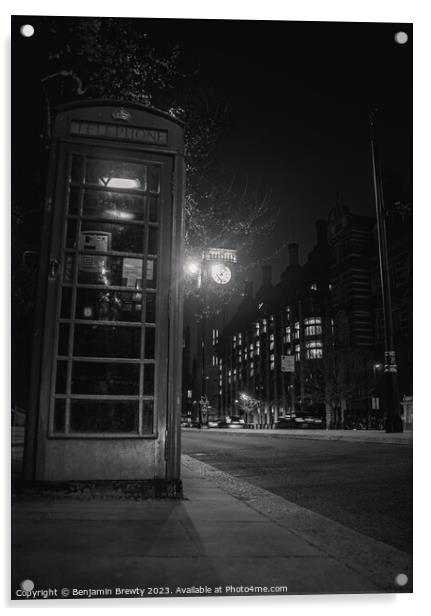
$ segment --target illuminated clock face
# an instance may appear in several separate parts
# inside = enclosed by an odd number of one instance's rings
[[[232,274],[230,268],[224,264],[220,263],[218,264],[214,264],[211,269],[211,274],[214,281],[218,284],[227,284],[231,280]]]

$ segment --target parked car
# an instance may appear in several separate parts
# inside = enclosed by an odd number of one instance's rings
[[[245,427],[245,420],[237,416],[229,416],[224,419],[224,420],[220,422],[220,427],[234,429],[240,429]]]
[[[318,417],[295,417],[289,418],[291,417],[283,417],[278,420],[275,425],[275,429],[319,429],[324,427],[322,419]]]
[[[208,419],[207,426],[209,428],[216,428],[220,427],[220,423],[221,423],[219,419]]]

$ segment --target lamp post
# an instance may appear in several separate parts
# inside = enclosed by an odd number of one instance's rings
[[[385,428],[388,433],[402,432],[403,430],[400,414],[400,403],[398,383],[398,376],[394,342],[390,283],[387,238],[383,190],[381,164],[378,151],[376,117],[377,111],[373,110],[370,115],[371,134],[370,138],[376,212],[378,240],[378,248],[382,294],[384,345],[384,365],[382,393],[383,397],[383,406],[385,414]]]

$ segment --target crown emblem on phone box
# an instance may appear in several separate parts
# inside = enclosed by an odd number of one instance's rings
[[[118,109],[117,109],[112,112],[112,118],[116,120],[129,121],[131,120],[131,114],[127,110],[122,107]]]

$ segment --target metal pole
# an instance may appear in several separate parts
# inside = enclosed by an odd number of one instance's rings
[[[381,167],[376,136],[376,109],[370,113],[371,137],[371,151],[376,211],[380,270],[382,297],[383,315],[384,347],[383,401],[385,415],[385,427],[387,433],[403,432],[402,421],[400,415],[400,402],[398,384],[398,375],[396,362],[394,341],[390,285],[389,264],[386,226]]]
[[[301,414],[304,415],[305,390],[304,375],[304,359],[305,355],[304,342],[303,327],[302,304],[302,300],[298,300],[298,309],[299,331],[300,355],[300,369],[299,373],[300,379],[300,390],[301,410]]]

